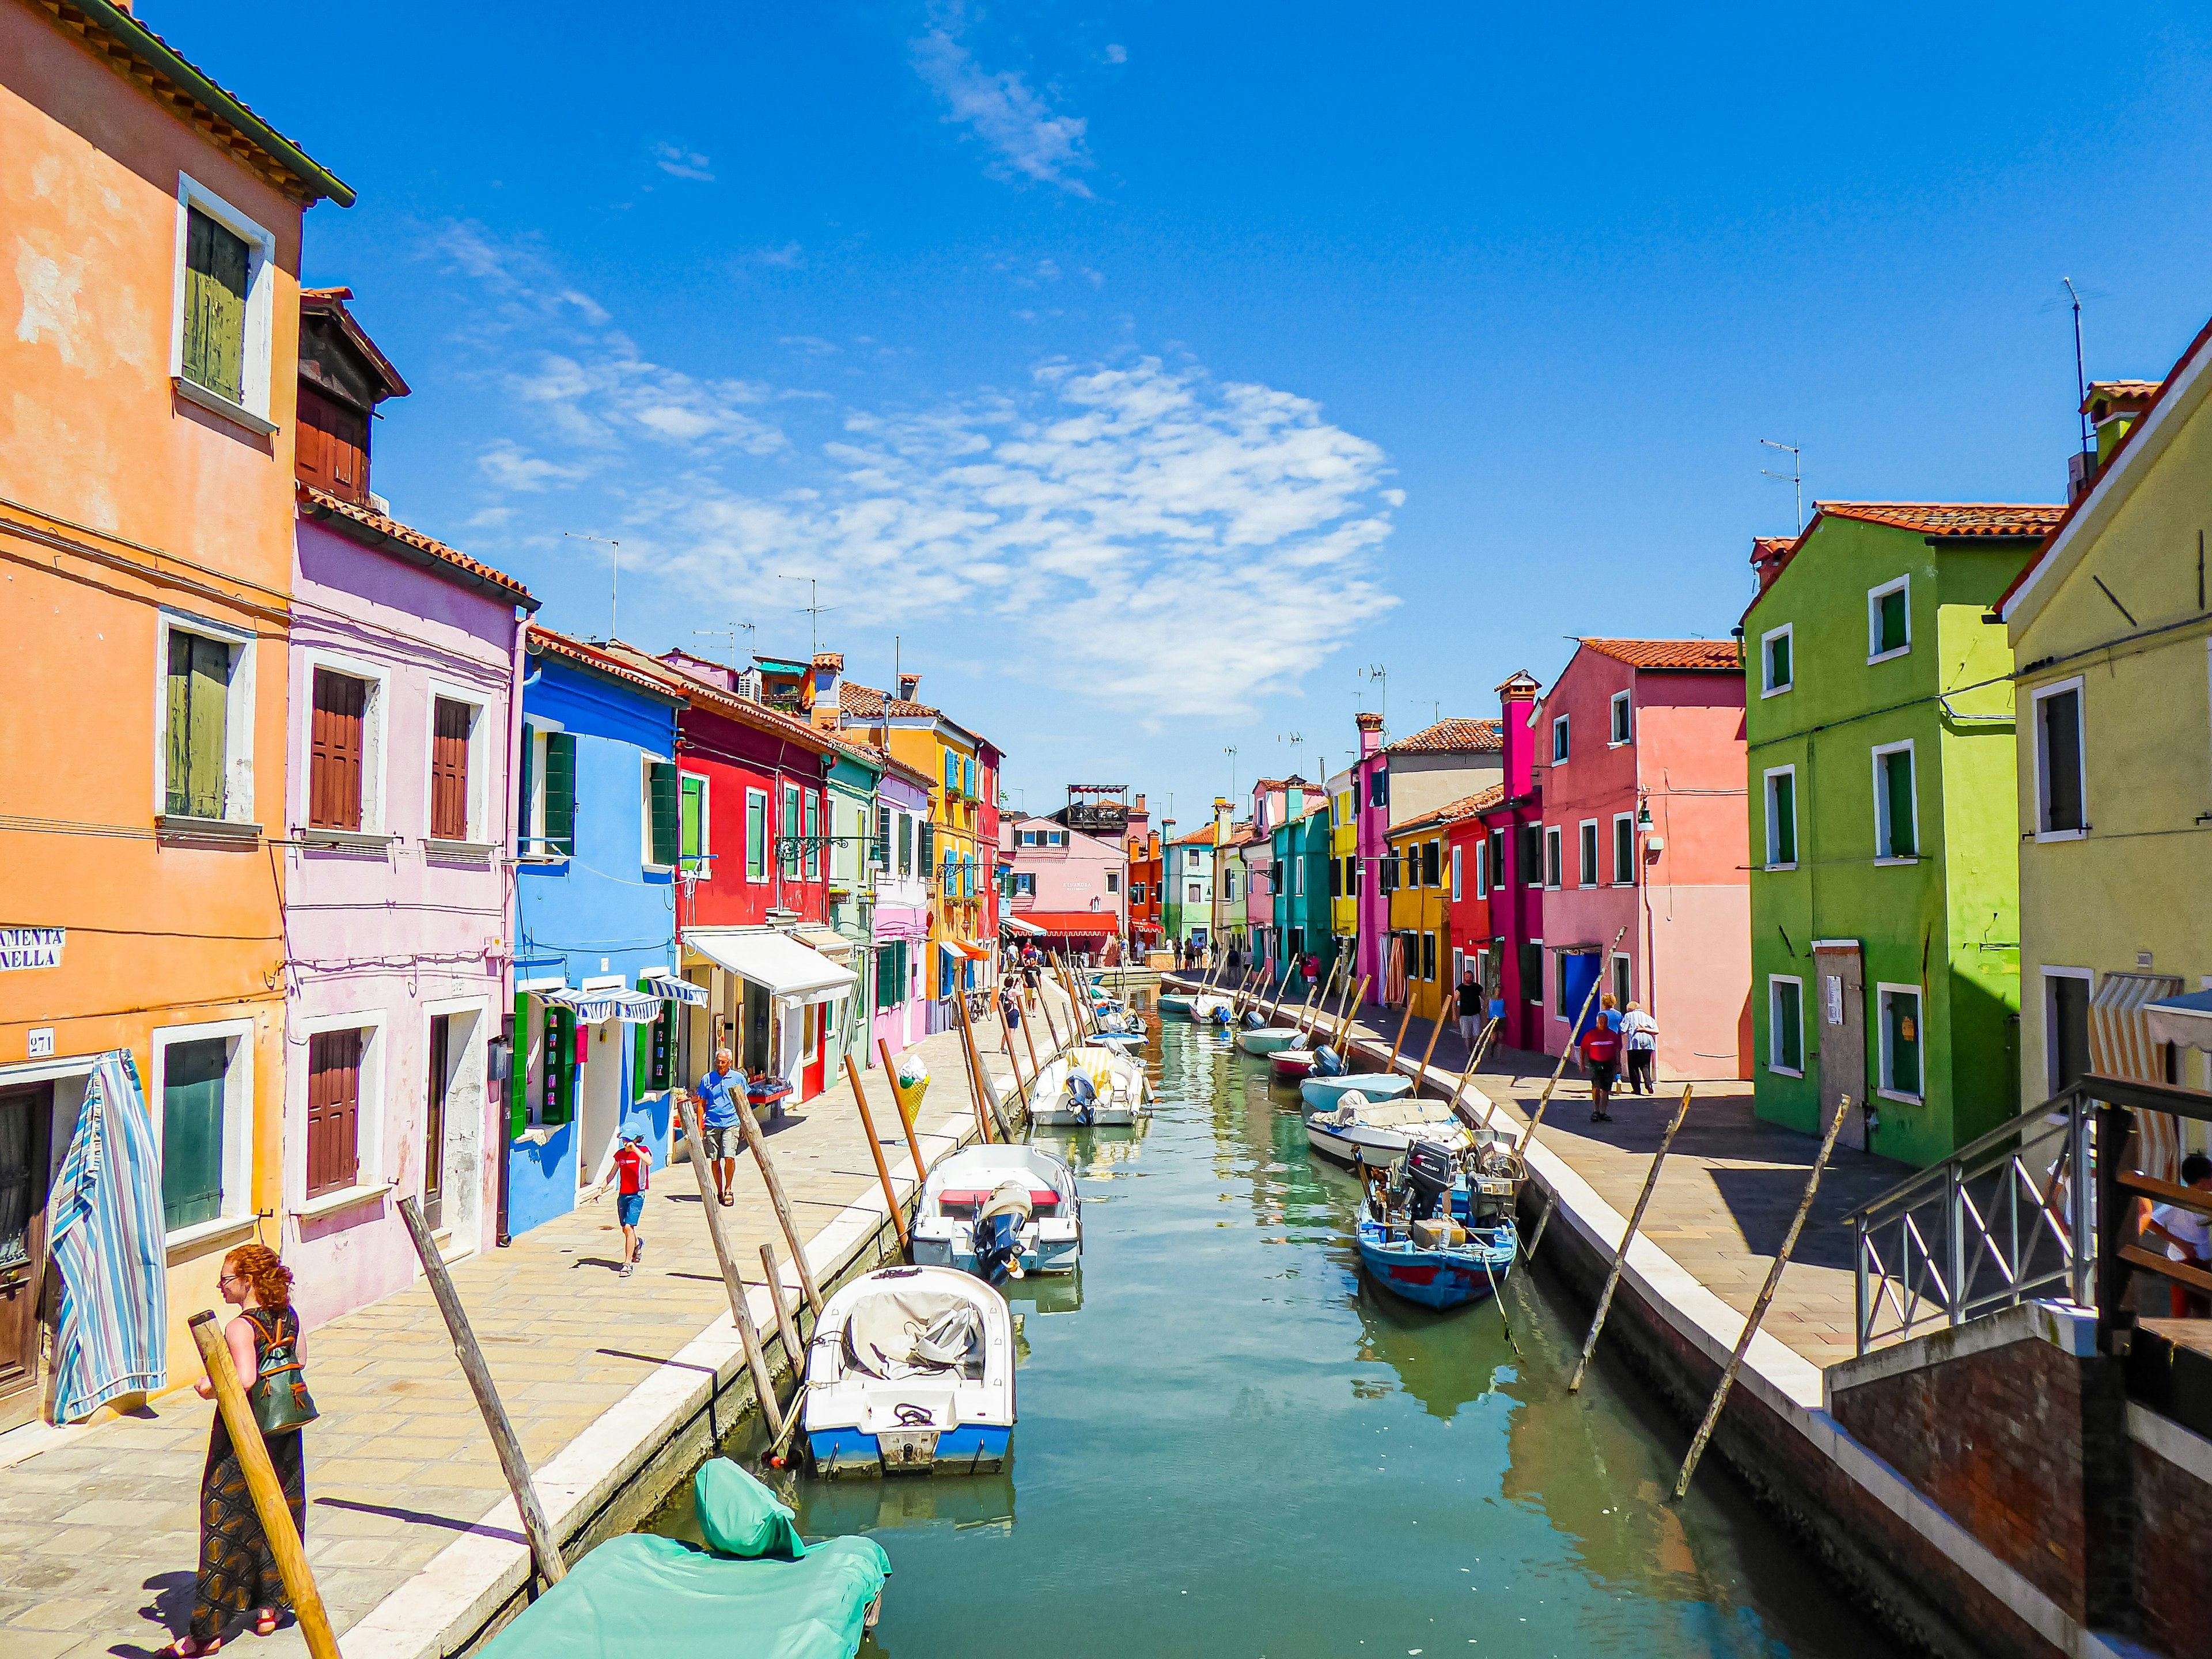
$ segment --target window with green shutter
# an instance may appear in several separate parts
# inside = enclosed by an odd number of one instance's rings
[[[1905,650],[1910,643],[1909,601],[1909,578],[1901,580],[1869,593],[1869,658]]]
[[[915,862],[920,871],[926,872],[932,869],[936,862],[934,844],[935,825],[925,820],[918,825],[919,850]]]
[[[165,805],[166,815],[216,819],[225,815],[228,704],[234,659],[233,648],[224,642],[173,629],[168,635]]]
[[[804,834],[805,839],[805,878],[811,883],[821,878],[820,814],[821,798],[810,790],[803,796]]]
[[[558,856],[575,855],[575,771],[576,739],[572,732],[553,732],[545,734],[542,852]]]
[[[633,1092],[639,1093],[665,1090],[672,1085],[677,1005],[664,1001],[659,1014],[653,1021],[634,1027]],[[653,983],[641,975],[636,983],[639,992],[653,994]]]
[[[748,880],[766,881],[769,874],[769,833],[768,796],[763,791],[748,790],[746,796],[746,834],[745,866]]]
[[[691,874],[705,874],[706,831],[706,780],[685,775],[682,780],[681,857],[684,872]]]
[[[782,838],[784,842],[781,861],[781,872],[787,878],[798,877],[799,868],[799,839],[800,833],[799,791],[787,785],[783,795],[782,818]]]
[[[681,791],[677,769],[672,762],[648,761],[646,767],[646,807],[647,818],[649,864],[664,868],[675,866],[681,853]]]
[[[1878,857],[1905,859],[1917,857],[1913,760],[1913,750],[1908,744],[1876,753]]]
[[[1790,866],[1797,862],[1794,771],[1780,770],[1767,775],[1767,809],[1768,812],[1767,863],[1771,866]]]
[[[163,1051],[161,1174],[165,1228],[170,1231],[218,1219],[222,1210],[222,1167],[225,1091],[230,1040],[218,1038],[169,1044]]]
[[[573,1116],[575,1093],[577,1024],[574,1010],[549,1003],[544,1011],[544,1061],[540,1076],[539,1121],[546,1125],[567,1124]]]
[[[242,403],[246,295],[249,264],[248,243],[198,209],[187,210],[181,374],[183,377],[235,404]]]
[[[534,728],[526,723],[523,728],[514,820],[516,827],[516,851],[519,856],[526,856],[537,849],[532,845],[533,786],[537,768],[537,734]]]
[[[508,1060],[509,1139],[519,1139],[529,1127],[530,1101],[528,1050],[530,996],[525,992],[515,995]]]

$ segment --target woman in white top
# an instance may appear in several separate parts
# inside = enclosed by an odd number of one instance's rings
[[[1653,1072],[1656,1057],[1656,1022],[1652,1016],[1643,1009],[1640,1002],[1631,1000],[1619,1028],[1627,1062],[1627,1092],[1651,1095],[1654,1091]]]

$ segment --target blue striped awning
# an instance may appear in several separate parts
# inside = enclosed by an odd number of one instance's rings
[[[691,983],[675,975],[664,972],[647,975],[645,988],[647,994],[663,1000],[694,1006],[707,1006],[710,1001],[707,988]]]
[[[166,1384],[167,1257],[159,1153],[133,1056],[124,1048],[101,1055],[90,1075],[76,1128],[57,1179],[52,1200],[52,1253],[62,1277],[61,1311],[56,1354],[54,1421],[77,1421],[119,1395],[158,1390]]]
[[[544,1001],[571,1009],[580,1022],[592,1024],[615,1018],[634,1024],[651,1024],[661,1018],[663,1001],[659,996],[617,989],[588,992],[564,989],[543,992]]]

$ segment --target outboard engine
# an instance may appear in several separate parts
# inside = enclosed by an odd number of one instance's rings
[[[980,1211],[971,1233],[971,1247],[976,1260],[976,1273],[987,1282],[995,1285],[1006,1278],[1022,1279],[1024,1275],[1021,1262],[1021,1229],[1034,1213],[1028,1190],[1021,1182],[1010,1181],[1000,1185]]]
[[[1408,1194],[1408,1213],[1411,1219],[1431,1219],[1443,1212],[1455,1177],[1453,1161],[1449,1152],[1431,1141],[1414,1140],[1410,1145],[1405,1159],[1405,1178]]]
[[[1097,1105],[1097,1091],[1090,1077],[1080,1071],[1071,1069],[1066,1077],[1065,1094],[1073,1109],[1074,1118],[1079,1124],[1088,1126],[1095,1121]]]
[[[1243,1024],[1247,1030],[1256,1030],[1263,1028],[1267,1023],[1265,1017],[1255,1008],[1248,1011],[1243,1017]]]
[[[1342,1075],[1346,1070],[1345,1060],[1333,1048],[1325,1047],[1315,1052],[1311,1070],[1314,1075],[1326,1077]]]
[[[1227,1003],[1219,1003],[1210,1012],[1212,1023],[1225,1028],[1232,1024],[1231,1012]]]

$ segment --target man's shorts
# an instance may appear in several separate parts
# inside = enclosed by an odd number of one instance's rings
[[[1617,1062],[1591,1060],[1587,1063],[1589,1081],[1594,1090],[1609,1091],[1614,1086],[1617,1075]]]
[[[641,1219],[645,1194],[641,1192],[617,1194],[617,1217],[620,1225],[635,1229]]]
[[[702,1128],[706,1155],[711,1160],[735,1159],[743,1151],[742,1130],[737,1123],[719,1127],[707,1126]]]

